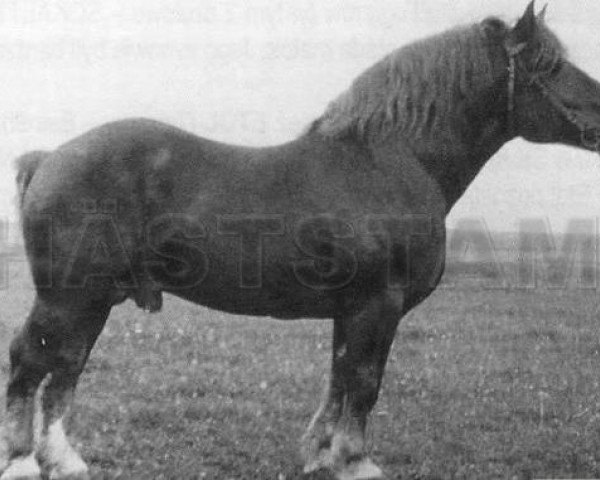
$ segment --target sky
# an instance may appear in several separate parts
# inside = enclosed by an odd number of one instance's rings
[[[526,1],[438,0],[239,0],[99,0],[83,2],[76,0],[1,0],[0,5],[0,179],[0,218],[16,218],[13,159],[28,150],[52,149],[98,124],[121,118],[143,116],[167,122],[206,137],[237,144],[270,145],[292,140],[361,72],[398,46],[457,25],[475,22],[494,14],[512,23],[525,9]],[[484,220],[491,230],[514,231],[522,219],[546,218],[554,230],[564,230],[573,218],[595,219],[600,216],[600,156],[559,146],[539,146],[516,140],[506,145],[488,164],[447,219],[451,227],[466,218]],[[550,0],[547,21],[568,48],[572,61],[600,80],[600,1]]]

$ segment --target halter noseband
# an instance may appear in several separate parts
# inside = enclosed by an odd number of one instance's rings
[[[589,126],[584,122],[579,119],[577,114],[568,108],[551,90],[541,79],[544,72],[532,74],[528,72],[530,86],[534,84],[539,88],[541,92],[557,109],[570,122],[577,127],[580,132],[583,145],[594,148],[595,150],[600,151],[600,136],[597,130]],[[516,136],[516,132],[514,115],[515,105],[515,87],[517,67],[517,58],[519,54],[523,52],[527,45],[526,43],[522,43],[512,46],[508,45],[505,47],[508,57],[508,71],[509,75],[508,82],[508,131],[511,136]],[[587,137],[590,131],[594,133],[593,138]]]

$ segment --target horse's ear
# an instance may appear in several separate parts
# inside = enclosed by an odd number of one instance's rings
[[[537,21],[535,13],[535,0],[532,0],[528,6],[523,16],[518,21],[511,33],[511,40],[516,44],[527,43],[534,38],[537,32]]]
[[[546,3],[541,11],[537,16],[537,18],[540,23],[544,23],[545,22],[548,5],[547,3]]]

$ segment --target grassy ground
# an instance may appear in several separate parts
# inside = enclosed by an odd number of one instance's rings
[[[489,288],[489,276],[454,268],[446,279],[446,285],[402,322],[388,365],[382,395],[374,413],[369,434],[374,459],[384,467],[390,478],[408,480],[467,479],[600,478],[600,346],[597,293],[589,290],[517,290]],[[169,298],[160,314],[147,315],[128,304],[115,309],[82,378],[74,412],[73,438],[98,479],[302,479],[297,450],[298,439],[317,406],[329,363],[330,322],[303,321],[283,323],[270,320],[233,317]],[[14,268],[10,289],[0,293],[3,311],[0,327],[0,356],[5,363],[7,339],[14,326],[23,320],[33,294],[21,270]],[[312,480],[329,478],[323,475],[305,478]]]

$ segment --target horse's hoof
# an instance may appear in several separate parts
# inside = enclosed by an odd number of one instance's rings
[[[72,454],[65,459],[59,464],[51,467],[48,477],[49,480],[89,480],[90,477],[87,466],[83,460],[73,451],[71,451]]]
[[[90,476],[87,470],[83,472],[73,473],[71,473],[64,475],[63,474],[59,475],[52,475],[52,473],[49,477],[48,476],[49,480],[90,480]]]
[[[307,460],[302,473],[307,474],[313,473],[319,470],[326,469],[331,469],[335,463],[330,449],[321,449],[318,453],[313,455],[311,459]]]
[[[344,467],[343,469],[336,472],[336,480],[384,480],[384,476],[382,470],[378,467],[368,458],[365,458],[357,462],[353,462]]]
[[[48,480],[89,480],[88,468],[86,464],[77,452],[69,443],[63,427],[62,419],[49,426],[47,435],[42,443],[38,453],[42,467],[46,471],[48,471]]]
[[[48,477],[49,480],[89,480],[90,476],[87,468],[77,471],[72,471],[66,472],[55,469],[51,471]]]
[[[321,468],[321,467],[318,462],[314,461],[304,466],[303,471],[304,474],[310,474],[315,472]]]
[[[33,454],[26,457],[22,457],[12,460],[0,478],[0,480],[40,480],[42,479],[40,466],[39,465]]]

